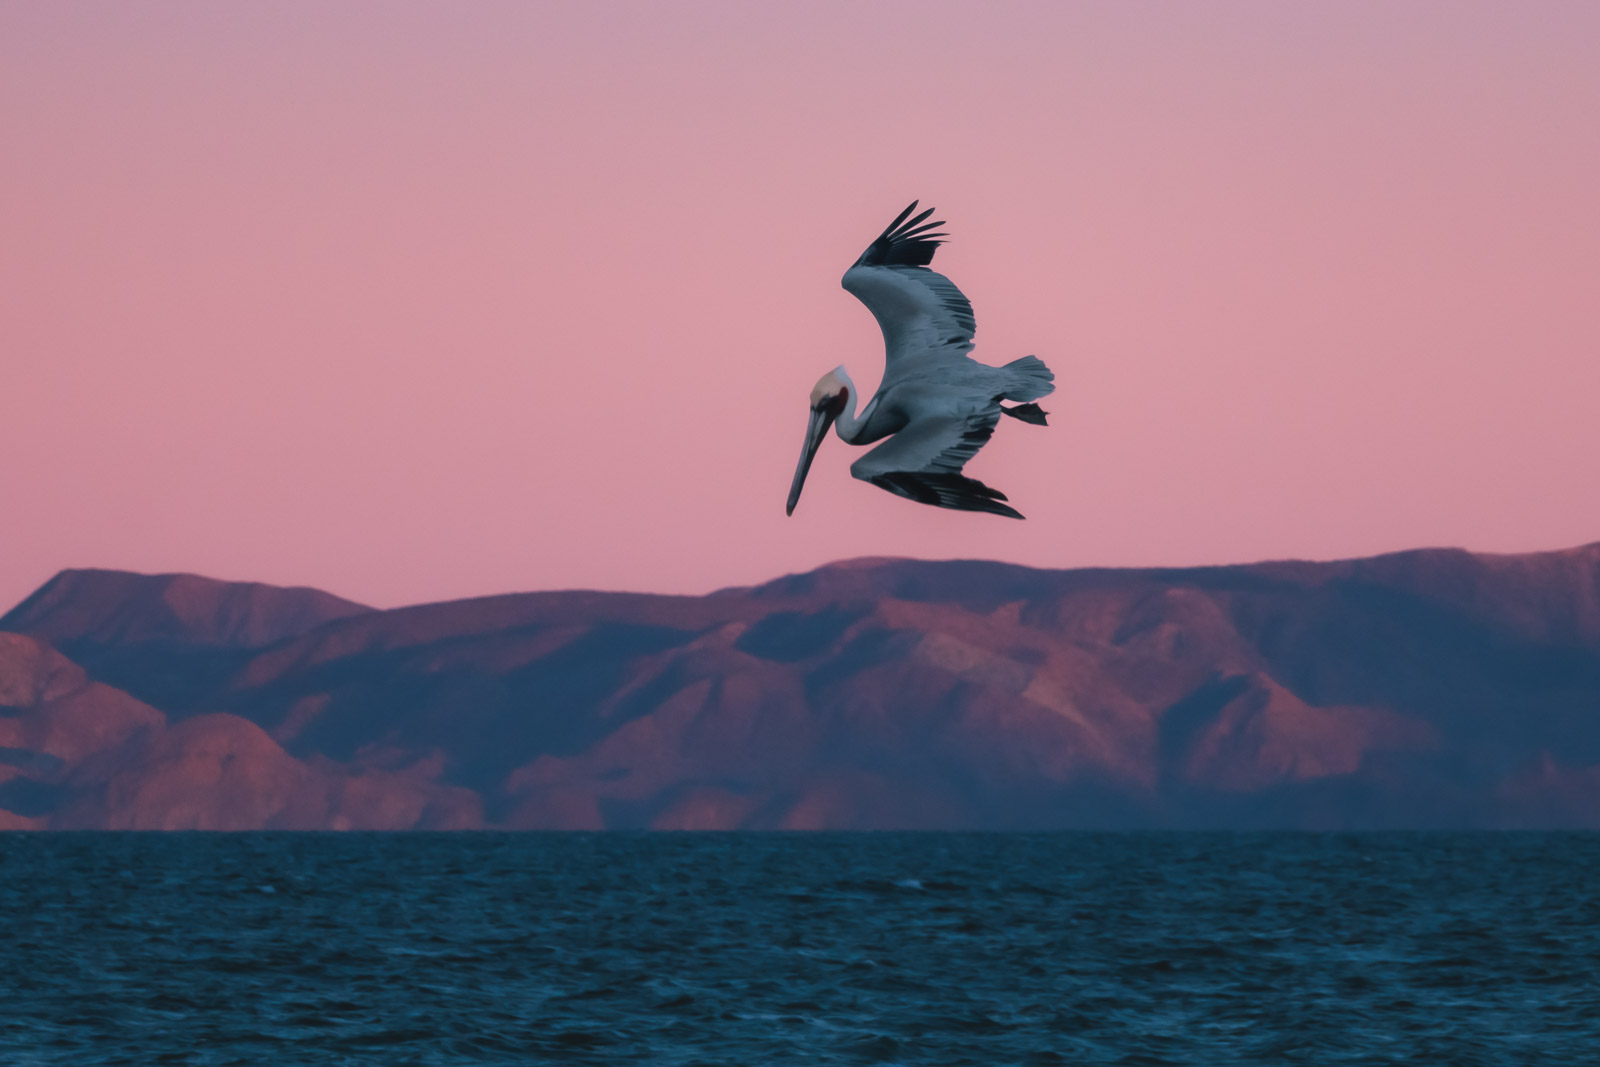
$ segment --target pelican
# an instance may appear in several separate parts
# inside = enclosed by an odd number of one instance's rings
[[[962,474],[963,467],[989,439],[1002,415],[1045,426],[1047,413],[1032,402],[1054,391],[1053,373],[1033,354],[996,368],[976,362],[967,354],[973,347],[975,320],[970,302],[951,281],[927,267],[946,233],[934,232],[945,222],[925,222],[933,208],[911,217],[919,204],[915,200],[867,248],[842,277],[842,287],[862,301],[880,325],[886,346],[886,366],[878,391],[857,414],[858,390],[842,364],[825,374],[812,390],[805,439],[785,508],[792,515],[816,453],[831,424],[846,444],[863,445],[890,438],[850,466],[852,476],[922,504],[1023,518],[1002,493]]]

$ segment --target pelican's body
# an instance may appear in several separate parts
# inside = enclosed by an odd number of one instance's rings
[[[842,286],[863,301],[881,325],[886,347],[886,369],[877,393],[858,409],[859,392],[842,365],[824,375],[813,389],[806,439],[786,506],[792,515],[814,455],[831,422],[846,444],[864,445],[890,438],[851,466],[853,476],[910,499],[936,506],[1022,517],[1000,493],[961,473],[963,466],[989,438],[1002,413],[1043,426],[1046,414],[1031,402],[1054,391],[1052,372],[1033,355],[998,368],[970,359],[975,324],[970,303],[951,281],[927,267],[943,234],[929,232],[944,223],[923,223],[931,209],[906,221],[917,205],[914,201],[843,275]],[[1019,402],[1014,408],[1002,407],[1003,399]]]

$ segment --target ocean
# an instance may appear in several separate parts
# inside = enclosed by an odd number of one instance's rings
[[[1600,1064],[1600,835],[1551,833],[1217,834],[10,834],[0,834],[0,1064],[37,1064],[915,1064]]]

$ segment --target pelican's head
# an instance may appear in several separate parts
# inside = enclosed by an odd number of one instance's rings
[[[787,500],[786,514],[792,515],[799,498],[809,469],[822,440],[833,423],[846,410],[852,385],[841,366],[822,376],[810,393],[810,411],[804,444]]]

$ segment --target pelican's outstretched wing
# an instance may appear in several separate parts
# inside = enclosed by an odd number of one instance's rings
[[[1004,503],[1006,495],[960,473],[964,465],[989,439],[1002,412],[998,404],[970,416],[943,415],[918,418],[851,466],[852,476],[912,500],[939,507],[987,512],[1022,519],[1023,515]]]
[[[971,347],[976,324],[970,302],[951,281],[926,267],[946,234],[933,231],[944,222],[925,222],[932,208],[910,217],[918,204],[914,200],[863,253],[842,278],[842,287],[860,299],[877,319],[886,341],[886,374],[908,360],[930,355],[963,356]]]

